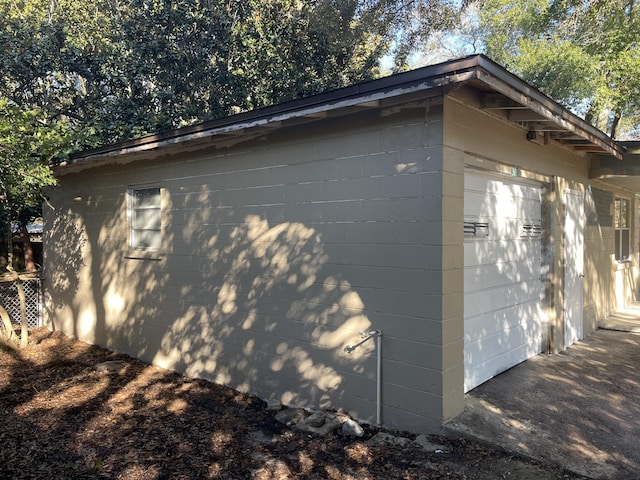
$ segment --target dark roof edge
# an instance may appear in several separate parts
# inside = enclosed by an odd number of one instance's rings
[[[478,54],[451,60],[441,63],[368,81],[301,99],[175,129],[168,130],[135,139],[107,145],[73,155],[70,160],[55,167],[57,169],[85,164],[102,158],[160,147],[166,144],[174,144],[246,127],[261,125],[315,109],[331,110],[373,95],[399,95],[410,89],[418,87],[429,88],[450,77],[452,82],[460,82],[479,77],[481,71],[507,85],[507,87],[542,105],[552,113],[576,126],[576,130],[582,130],[610,146],[613,150],[622,151],[608,136],[559,104],[485,56]]]
[[[89,157],[93,157],[117,151],[127,150],[147,144],[154,144],[169,141],[173,143],[180,138],[237,124],[255,121],[324,105],[338,104],[339,102],[414,84],[421,83],[430,78],[440,77],[475,68],[477,64],[478,54],[442,63],[392,75],[360,83],[304,98],[199,123],[190,126],[167,130],[126,141],[118,142],[75,154],[69,163]]]
[[[546,95],[520,78],[484,55],[478,55],[478,66],[490,74],[506,82],[511,86],[516,87],[521,93],[542,105],[556,115],[574,125],[579,129],[585,131],[588,136],[597,138],[602,142],[610,146],[612,150],[616,152],[620,155],[625,151],[624,147],[599,129],[580,117],[570,111],[551,98]]]
[[[640,140],[629,140],[627,141],[619,141],[618,144],[619,144],[626,149],[627,153],[634,154],[640,154]]]

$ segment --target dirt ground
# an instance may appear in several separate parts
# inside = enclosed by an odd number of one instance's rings
[[[313,436],[282,425],[274,419],[275,412],[258,399],[219,385],[185,377],[103,349],[70,339],[59,333],[40,328],[31,332],[29,346],[22,351],[0,346],[0,479],[121,479],[125,480],[188,479],[474,479],[481,480],[509,478],[525,480],[584,479],[551,464],[544,464],[457,436],[429,438],[439,449],[422,448],[413,443],[404,447],[370,443],[370,439],[380,430],[366,425],[362,438],[347,437],[338,431],[323,437]],[[94,365],[109,360],[125,360],[126,366],[121,372],[105,373],[97,372]],[[416,437],[404,432],[388,432],[411,439]]]

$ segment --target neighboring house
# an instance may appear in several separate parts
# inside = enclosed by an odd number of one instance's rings
[[[92,150],[54,168],[60,185],[50,191],[45,216],[45,308],[47,325],[88,342],[96,343],[188,375],[212,380],[275,402],[312,408],[341,409],[369,423],[377,420],[376,340],[367,341],[349,353],[344,349],[361,341],[359,331],[381,330],[382,366],[380,414],[385,427],[430,432],[462,411],[466,391],[539,352],[559,352],[598,328],[596,323],[636,294],[639,237],[639,182],[626,174],[636,173],[637,144],[619,144],[482,55],[472,56],[372,81],[309,98]]]

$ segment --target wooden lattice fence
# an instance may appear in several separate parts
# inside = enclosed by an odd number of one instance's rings
[[[41,280],[38,276],[22,279],[26,299],[27,323],[30,328],[36,327],[42,325],[42,295]],[[20,308],[20,303],[18,293],[18,288],[16,280],[0,278],[0,305],[5,308],[13,324],[16,325],[21,325]]]

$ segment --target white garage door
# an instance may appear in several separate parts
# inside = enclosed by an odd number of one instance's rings
[[[541,245],[541,186],[518,179],[465,172],[464,215],[465,219],[464,270],[464,323],[465,393],[494,376],[542,351],[541,318],[542,314],[541,305],[542,292],[541,273],[542,258]]]

